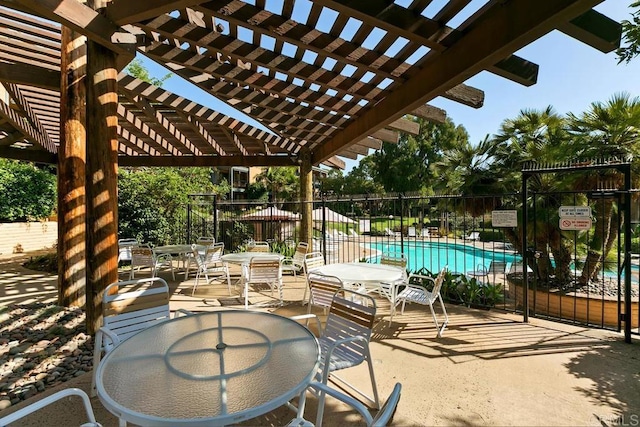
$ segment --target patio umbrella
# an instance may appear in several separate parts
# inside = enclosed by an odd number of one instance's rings
[[[319,208],[312,210],[312,217],[313,221],[322,221],[323,217],[327,222],[338,222],[351,224],[355,224],[355,221],[326,207],[324,208]],[[323,213],[323,209],[324,209],[324,216]]]
[[[301,219],[299,214],[284,210],[272,206],[267,208],[259,210],[255,212],[249,213],[241,216],[240,219],[245,220],[275,220],[284,221],[288,220],[293,221]]]

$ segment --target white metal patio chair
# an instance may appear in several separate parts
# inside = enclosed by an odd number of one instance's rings
[[[344,284],[338,277],[319,274],[317,273],[310,273],[307,280],[309,288],[309,300],[307,313],[310,314],[313,306],[323,308],[326,314],[326,310],[330,308],[333,300],[333,298],[337,291],[344,288]]]
[[[441,337],[444,330],[448,323],[448,316],[440,291],[446,275],[447,269],[446,265],[439,273],[435,280],[431,277],[417,274],[411,274],[404,285],[404,289],[397,294],[395,302],[395,306],[402,304],[401,314],[403,315],[406,303],[415,303],[423,305],[428,305],[432,315],[437,331],[437,337]],[[444,322],[440,328],[433,305],[439,299],[444,315]],[[433,287],[431,291],[427,290],[424,284],[427,282],[433,282]],[[390,322],[391,323],[395,309],[392,308]],[[415,284],[417,281],[420,285]]]
[[[129,279],[132,280],[135,278],[135,271],[144,268],[149,268],[151,272],[151,277],[155,277],[157,275],[159,268],[166,267],[170,269],[172,275],[172,279],[175,280],[175,275],[173,267],[173,257],[169,254],[156,255],[148,244],[144,244],[136,247],[131,247],[131,267]]]
[[[295,278],[297,278],[297,273],[304,272],[304,267],[305,257],[308,251],[308,243],[304,242],[299,242],[296,247],[296,251],[292,257],[285,257],[282,262],[282,266],[283,272],[288,271],[292,272]]]
[[[201,236],[196,240],[196,244],[199,245],[211,246],[212,245],[216,242],[214,237],[206,236]]]
[[[374,298],[346,289],[341,289],[334,294],[327,319],[324,328],[322,328],[318,317],[312,314],[292,317],[296,320],[315,318],[318,328],[322,332],[318,340],[321,348],[321,357],[319,369],[316,379],[326,385],[330,377],[366,400],[376,409],[380,408],[377,388],[369,345],[376,312],[376,304]],[[335,374],[336,371],[357,366],[365,362],[368,364],[370,378],[372,390],[372,396],[365,393]],[[319,407],[316,425],[322,425],[322,421],[324,406],[324,393],[319,393]],[[366,303],[360,302],[367,299]]]
[[[268,242],[264,241],[255,241],[248,244],[247,248],[247,252],[263,252],[265,253],[270,252],[270,246]]]
[[[353,408],[362,416],[367,427],[380,427],[389,425],[391,423],[401,396],[401,391],[402,387],[401,383],[396,383],[392,391],[380,409],[373,418],[367,407],[357,400],[325,384],[317,382],[312,382],[308,388],[313,390],[314,394],[324,393],[345,403]],[[296,418],[286,425],[289,427],[314,427],[314,424],[308,421],[304,418],[304,414],[306,403],[306,394],[303,394],[299,402]]]
[[[403,254],[397,255],[387,254],[383,254],[380,259],[380,265],[387,265],[397,267],[402,269],[402,275],[400,279],[394,283],[379,282],[378,294],[386,298],[391,304],[391,319],[393,316],[395,307],[397,284],[406,282],[407,276],[406,268],[407,266],[407,259]]]
[[[119,250],[118,255],[118,265],[122,261],[131,261],[131,249],[139,245],[139,242],[134,238],[124,238],[118,240],[118,246]]]
[[[222,260],[222,256],[224,253],[224,242],[214,243],[214,244],[206,249],[204,256],[200,255],[197,245],[192,245],[192,257],[196,264],[197,269],[195,283],[192,292],[192,296],[193,296],[198,285],[200,277],[204,275],[205,279],[208,284],[217,277],[222,277],[226,278],[229,294],[231,296],[231,281],[229,271],[228,264]]]
[[[469,235],[464,237],[465,240],[475,241],[479,241],[480,239],[480,232],[471,232]]]
[[[127,281],[115,282],[106,287],[104,291],[102,305],[103,325],[97,332],[95,336],[93,360],[93,369],[91,391],[91,395],[95,396],[96,380],[95,376],[97,367],[102,357],[102,354],[110,351],[121,342],[138,332],[151,326],[169,319],[171,315],[169,304],[169,288],[165,280],[157,277]],[[174,315],[191,314],[185,310],[178,310]]]
[[[264,256],[254,257],[250,260],[247,271],[244,278],[244,287],[245,309],[248,309],[248,297],[249,285],[254,284],[266,284],[270,287],[272,296],[275,288],[277,288],[279,295],[279,301],[282,306],[283,302],[283,289],[281,259],[277,254],[272,256]]]
[[[306,280],[306,284],[301,305],[304,305],[307,300],[307,294],[309,286],[308,278],[310,273],[315,269],[324,266],[325,262],[324,257],[321,252],[317,251],[306,253],[304,263],[304,269]]]
[[[54,393],[20,409],[4,417],[0,418],[0,426],[6,426],[20,420],[37,411],[62,399],[73,396],[81,398],[85,411],[88,422],[81,424],[81,427],[103,427],[96,420],[89,396],[82,390],[78,388],[68,388]],[[67,405],[64,410],[69,411],[71,410]]]

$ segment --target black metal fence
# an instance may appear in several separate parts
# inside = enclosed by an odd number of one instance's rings
[[[436,196],[430,197],[399,195],[329,198],[313,201],[313,250],[322,252],[328,262],[362,261],[375,263],[382,253],[401,254],[408,259],[408,271],[432,274],[438,272],[445,264],[450,272],[444,291],[450,302],[522,312],[528,298],[529,314],[536,316],[595,327],[620,330],[624,303],[624,254],[621,239],[625,230],[620,228],[614,244],[607,240],[609,247],[597,247],[598,240],[591,230],[560,230],[558,206],[545,206],[546,195],[535,194],[527,212],[530,220],[526,239],[522,239],[521,194],[498,195],[469,197],[455,196]],[[212,236],[224,243],[228,251],[239,251],[250,240],[267,241],[278,250],[290,248],[300,239],[300,202],[285,202],[271,203],[244,201],[229,202],[199,195],[186,207],[184,241],[192,242],[201,236]],[[634,256],[631,270],[633,333],[639,334],[638,258]],[[580,279],[589,251],[608,254],[598,271],[586,285],[580,285]],[[585,205],[585,194],[568,194],[557,195],[568,207]],[[605,201],[596,198],[588,202],[594,214],[603,210]],[[571,273],[560,281],[555,269],[561,267]],[[523,284],[525,271],[529,280],[529,294],[525,299]],[[565,252],[557,253],[557,239],[561,239]],[[525,268],[522,253],[528,254]],[[617,223],[621,227],[625,220],[618,218]],[[518,227],[513,227],[513,221],[518,221]],[[556,266],[556,259],[564,261]],[[492,219],[496,212],[502,215]]]

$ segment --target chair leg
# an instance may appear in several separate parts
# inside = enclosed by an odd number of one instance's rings
[[[448,316],[444,303],[441,296],[439,294],[438,296],[444,315],[444,322],[439,334],[440,338],[445,329],[448,324],[449,319]]]
[[[440,337],[441,335],[439,326],[435,312],[433,306],[432,302],[431,301],[428,303],[434,322],[436,327],[437,333],[437,337]]]
[[[194,286],[192,292],[192,296],[193,296],[198,285],[200,273],[199,269],[196,274],[196,277]]]
[[[225,270],[227,281],[229,294],[230,296],[232,295],[231,290],[231,283],[229,271],[228,266],[225,266]]]
[[[245,310],[248,310],[248,285],[249,285],[248,281],[245,281],[244,286],[244,290],[245,306]]]

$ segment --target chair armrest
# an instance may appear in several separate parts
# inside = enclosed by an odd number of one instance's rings
[[[194,314],[192,311],[184,309],[177,309],[174,313],[174,318],[180,317],[180,315],[189,316]]]
[[[163,261],[172,261],[173,259],[173,258],[171,254],[158,254],[160,255],[156,255],[156,261],[160,262]]]
[[[121,341],[119,336],[114,332],[109,329],[108,327],[104,326],[103,326],[99,328],[99,332],[103,335],[107,337],[111,340],[113,346],[117,346]],[[105,349],[105,353],[107,351],[106,347]]]
[[[70,388],[68,389],[64,389],[31,404],[0,419],[0,425],[4,426],[14,422],[57,401],[63,398],[74,395],[81,398],[84,406],[87,417],[90,422],[82,424],[82,427],[102,427],[102,425],[96,421],[90,400],[87,394],[82,390],[78,388]]]
[[[303,315],[298,315],[289,317],[289,319],[297,321],[302,320],[311,319],[315,319],[319,333],[320,334],[322,334],[322,325],[320,320],[318,316],[314,314],[301,314]]]
[[[309,386],[309,388],[314,388],[317,392],[324,393],[337,399],[347,404],[355,409],[365,420],[365,425],[373,425],[373,418],[370,413],[366,406],[361,402],[354,398],[324,384],[319,382],[312,382]]]

